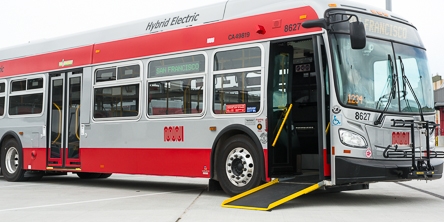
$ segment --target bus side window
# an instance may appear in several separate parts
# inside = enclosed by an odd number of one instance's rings
[[[214,70],[215,74],[213,76],[213,113],[218,114],[230,114],[253,113],[259,112],[261,105],[262,77],[261,65],[262,51],[258,46],[249,48],[230,50],[217,52],[214,56]],[[239,68],[248,69],[250,71],[235,72],[234,69],[241,69]]]
[[[189,115],[203,114],[205,87],[204,87],[206,67],[206,57],[201,54],[156,59],[148,63],[148,116],[163,116],[167,119],[166,115],[180,115],[184,116]]]
[[[134,65],[115,66],[98,69],[95,71],[94,100],[94,110],[93,118],[100,119],[130,117],[135,118],[139,116],[140,96],[140,89],[141,85],[140,80],[140,71],[141,69],[140,64],[132,64]]]

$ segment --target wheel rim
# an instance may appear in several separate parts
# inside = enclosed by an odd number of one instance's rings
[[[229,180],[232,184],[238,187],[242,187],[248,184],[252,178],[254,173],[254,162],[251,154],[244,148],[239,147],[233,149],[229,154],[226,160],[226,173]]]
[[[19,165],[19,159],[18,150],[14,147],[10,147],[7,152],[5,158],[5,166],[8,173],[13,174],[16,172]]]

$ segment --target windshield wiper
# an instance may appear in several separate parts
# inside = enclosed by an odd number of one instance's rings
[[[409,111],[413,111],[412,107],[410,106],[409,101],[410,100],[406,99],[407,92],[406,87],[406,81],[404,79],[405,73],[404,69],[404,65],[401,58],[400,57],[400,61],[401,71],[403,79],[402,83],[403,89],[401,92],[402,92],[402,96],[401,96],[402,98],[405,102],[406,106]]]
[[[406,99],[407,94],[406,85],[406,81],[403,80],[402,83],[403,88],[401,92],[402,92],[402,96],[401,97],[405,102],[406,106],[409,111],[413,111],[412,107],[410,106],[409,101],[410,100]],[[404,67],[402,61],[403,60],[400,60],[402,73],[404,73]]]
[[[397,78],[398,80],[397,74],[394,70],[394,64],[392,59],[391,58],[390,54],[388,54],[388,60],[390,63],[390,73],[392,78],[391,79],[391,88],[390,93],[388,97],[387,102],[383,110],[380,114],[377,119],[374,123],[374,125],[378,125],[381,124],[384,114],[387,110],[390,105],[392,99],[396,98],[396,94]],[[387,96],[385,95],[381,97],[380,97],[377,104],[380,104],[381,100]]]
[[[398,56],[400,62],[401,68],[402,79],[403,81],[404,91],[405,91],[405,85],[406,83],[409,88],[414,98],[420,112],[421,120],[422,121],[424,121],[424,118],[422,108],[420,103],[409,81],[406,75],[405,74],[404,65],[401,56]],[[404,93],[404,100],[405,98],[406,92],[405,92]],[[410,107],[408,103],[408,100],[407,102],[407,106]]]

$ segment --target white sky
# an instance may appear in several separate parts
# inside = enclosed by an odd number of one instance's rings
[[[30,41],[40,40],[116,24],[159,15],[223,1],[224,0],[0,0],[0,48],[26,43]],[[442,10],[444,4],[444,0],[392,0],[392,11],[406,18],[416,26],[427,49],[431,73],[444,75],[444,43],[444,39],[441,35],[440,26]],[[386,0],[353,0],[382,8],[386,7]]]

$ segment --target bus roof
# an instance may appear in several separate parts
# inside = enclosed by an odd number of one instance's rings
[[[112,26],[59,37],[51,39],[43,40],[6,48],[0,50],[0,61],[9,60],[75,48],[83,47],[101,43],[109,42],[173,30],[233,19],[287,9],[309,6],[316,12],[318,17],[323,17],[325,10],[329,8],[329,4],[336,3],[338,8],[343,8],[359,10],[370,13],[371,8],[391,15],[393,13],[370,6],[366,6],[352,1],[344,0],[318,0],[314,1],[306,0],[228,0],[226,1],[183,11],[180,11],[158,16]]]

